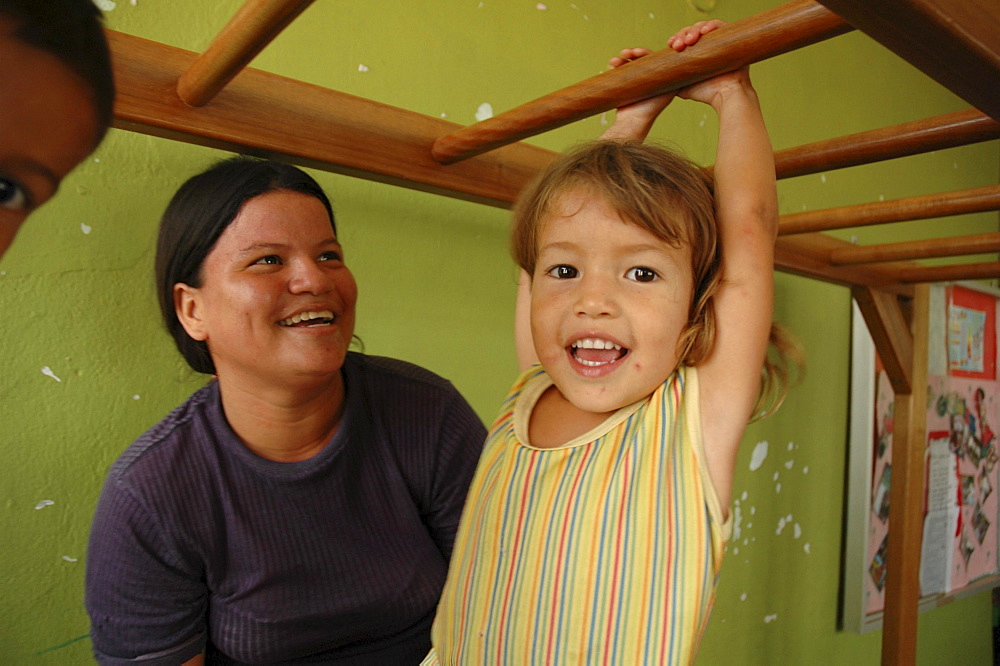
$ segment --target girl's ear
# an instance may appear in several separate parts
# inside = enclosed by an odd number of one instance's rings
[[[205,341],[208,337],[207,325],[203,317],[204,311],[199,289],[183,283],[174,284],[173,292],[175,311],[181,324],[189,336],[196,341]]]

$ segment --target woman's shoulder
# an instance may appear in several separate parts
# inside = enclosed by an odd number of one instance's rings
[[[457,394],[457,391],[449,380],[423,367],[410,362],[388,357],[368,355],[356,352],[350,352],[345,363],[348,372],[363,373],[370,388],[422,393],[439,393],[443,395]]]
[[[224,421],[219,405],[218,383],[213,381],[197,391],[160,421],[136,439],[118,458],[109,470],[108,478],[120,481],[130,477],[147,476],[151,472],[158,477],[164,471],[191,457],[190,446],[203,438],[190,436],[193,430],[204,431],[219,427]]]

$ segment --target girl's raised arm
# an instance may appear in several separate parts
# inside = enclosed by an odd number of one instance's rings
[[[722,254],[722,282],[714,298],[716,329],[715,343],[709,356],[700,366],[702,420],[708,466],[722,504],[728,507],[738,446],[757,399],[772,322],[774,249],[778,223],[778,209],[773,154],[756,93],[745,68],[735,72],[724,74],[681,91],[678,96],[711,104],[719,116],[718,153],[714,171],[717,225],[719,229]]]

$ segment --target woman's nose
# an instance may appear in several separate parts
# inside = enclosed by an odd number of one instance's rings
[[[292,263],[292,274],[289,281],[289,292],[294,293],[306,293],[321,294],[332,290],[332,278],[328,273],[319,263],[309,260],[301,260]]]

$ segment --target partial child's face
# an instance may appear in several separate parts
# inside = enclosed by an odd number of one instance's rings
[[[539,238],[539,251],[531,290],[531,328],[537,356],[563,395],[578,408],[595,413],[607,413],[649,396],[670,374],[677,365],[676,344],[686,324],[692,295],[691,256],[689,247],[675,248],[640,227],[624,222],[604,201],[581,190],[571,190],[555,201],[555,214],[545,220]]]
[[[353,335],[357,288],[330,223],[329,215],[319,199],[300,193],[280,189],[249,199],[218,240],[202,264],[202,286],[175,285],[175,301],[182,324],[193,339],[206,341],[219,376],[273,384],[295,376],[327,377],[341,368]]]
[[[98,130],[98,124],[91,95],[81,80],[54,55],[20,41],[13,33],[16,24],[0,15],[0,152],[0,256],[10,246],[21,224],[30,213],[54,195],[62,179],[93,150]]]

